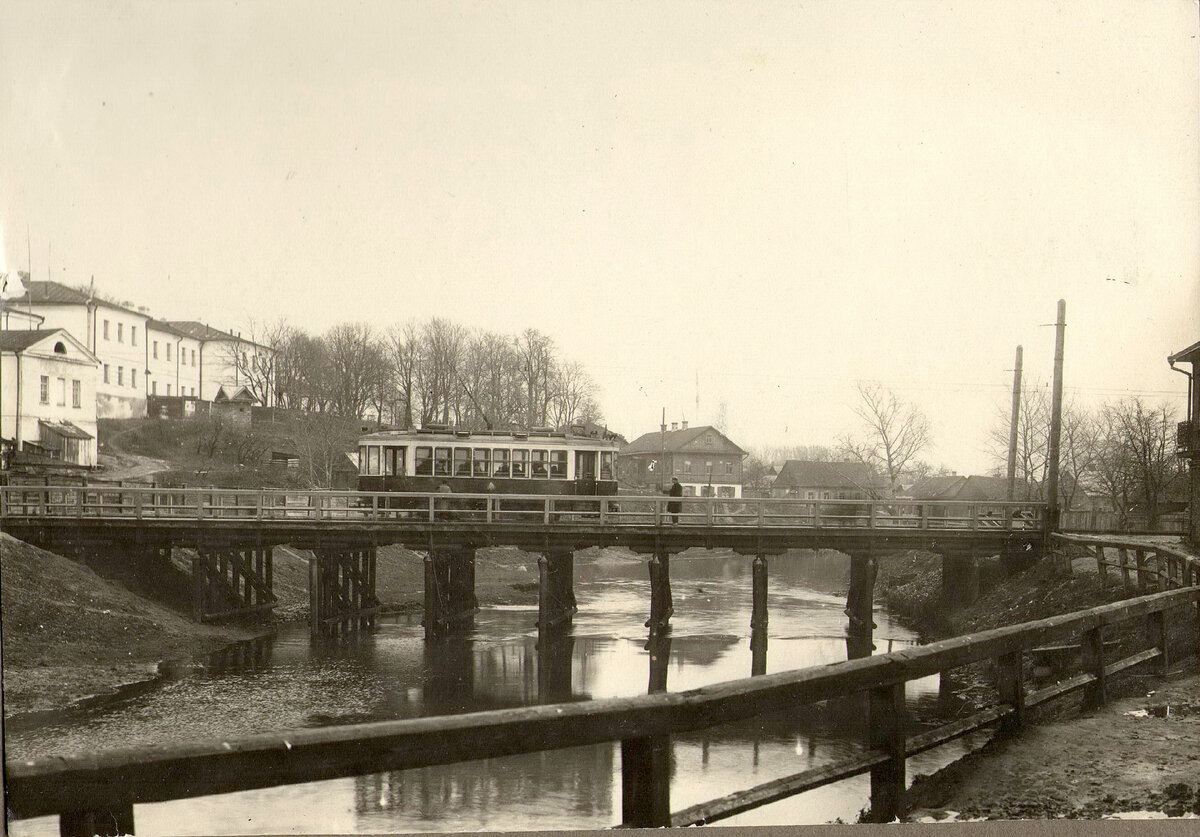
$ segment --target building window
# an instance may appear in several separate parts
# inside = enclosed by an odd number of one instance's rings
[[[131,369],[130,382],[131,387],[135,389],[137,388],[137,369]]]
[[[151,382],[151,395],[157,395],[157,381],[153,380]]]
[[[133,346],[138,346],[137,330],[137,326],[131,326],[131,342]]]
[[[75,408],[81,408],[81,380],[72,380],[72,406]]]
[[[106,341],[110,339],[109,326],[109,320],[105,319],[102,326],[103,338]]]
[[[122,366],[118,366],[117,375],[117,385],[122,387],[124,380],[124,369]]]
[[[117,322],[117,340],[120,344],[124,342],[123,338],[124,334],[123,323]]]
[[[683,473],[687,474],[691,474],[691,463],[688,459],[683,462]]]
[[[171,344],[166,342],[165,347],[165,359],[170,362],[171,359]]]
[[[171,392],[172,386],[169,382],[166,385],[166,394],[168,397],[171,396]]]
[[[58,393],[57,398],[57,406],[62,407],[66,407],[66,379],[59,377],[57,380],[57,389]]]
[[[191,396],[195,397],[196,393],[195,387],[191,387],[190,392]]]
[[[49,404],[49,376],[42,375],[44,376],[40,376],[40,403],[45,404]]]
[[[103,382],[107,384],[110,380],[109,364],[103,364]]]
[[[730,461],[725,463],[726,468],[725,471],[726,475],[734,475],[734,463]]]
[[[152,357],[157,360],[159,356],[159,345],[156,339],[152,344]]]

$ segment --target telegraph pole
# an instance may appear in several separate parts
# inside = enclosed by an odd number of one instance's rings
[[[1059,299],[1057,313],[1050,432],[1048,451],[1047,508],[1047,526],[1049,532],[1058,531],[1060,515],[1058,492],[1062,399],[1062,386],[1065,328],[1065,300]]]
[[[1009,441],[1007,468],[1007,499],[1010,503],[1015,500],[1016,452],[1017,447],[1022,374],[1023,348],[1019,344],[1016,348]]]

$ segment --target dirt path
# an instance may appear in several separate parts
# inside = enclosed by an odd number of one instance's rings
[[[1153,811],[1175,816],[1200,815],[1200,676],[1193,665],[1189,675],[1170,681],[1147,678],[1147,694],[1112,702],[1103,709],[1081,717],[1030,725],[1018,739],[992,744],[933,776],[917,780],[910,795],[911,819],[941,818],[954,811],[960,819],[977,818],[999,819],[1094,818],[1125,812]]]

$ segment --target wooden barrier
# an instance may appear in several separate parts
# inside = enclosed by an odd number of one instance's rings
[[[677,693],[660,692],[643,696],[266,734],[244,738],[7,761],[8,805],[14,819],[60,814],[64,834],[75,834],[67,826],[115,815],[133,829],[132,805],[616,741],[621,742],[623,824],[646,826],[703,824],[850,776],[871,773],[871,820],[888,821],[904,812],[904,767],[906,758],[1000,721],[1015,733],[1031,708],[1082,689],[1093,700],[1104,700],[1107,681],[1123,671],[1163,657],[1163,647],[1151,647],[1113,663],[1104,659],[1102,629],[1200,601],[1200,587],[1189,587],[1118,602],[1083,611],[834,664],[731,681]],[[677,734],[866,692],[871,696],[871,747],[863,754],[737,792],[670,814],[670,736]],[[905,682],[983,660],[1001,660],[998,687],[1006,702],[918,735],[905,736],[902,691]],[[1036,692],[1025,693],[1014,663],[1027,649],[1078,634],[1089,649],[1084,673]]]

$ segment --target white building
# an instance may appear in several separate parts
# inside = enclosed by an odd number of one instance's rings
[[[213,401],[224,387],[227,399],[244,387],[265,406],[273,406],[272,398],[275,350],[236,335],[218,330],[197,321],[167,321],[165,325],[193,340],[199,347],[199,393],[202,400]]]
[[[0,437],[11,441],[15,450],[35,453],[77,465],[95,467],[97,459],[97,384],[99,361],[82,343],[63,328],[0,331]]]
[[[154,318],[147,312],[103,299],[96,294],[50,281],[32,281],[22,276],[27,293],[4,303],[7,316],[37,317],[44,321],[41,328],[64,328],[100,361],[100,375],[96,386],[97,414],[103,418],[141,417],[147,414],[146,399],[148,395],[197,397],[211,402],[224,386],[228,394],[246,386],[266,404],[270,404],[270,382],[273,374],[274,354],[273,349],[194,321],[165,321]]]

